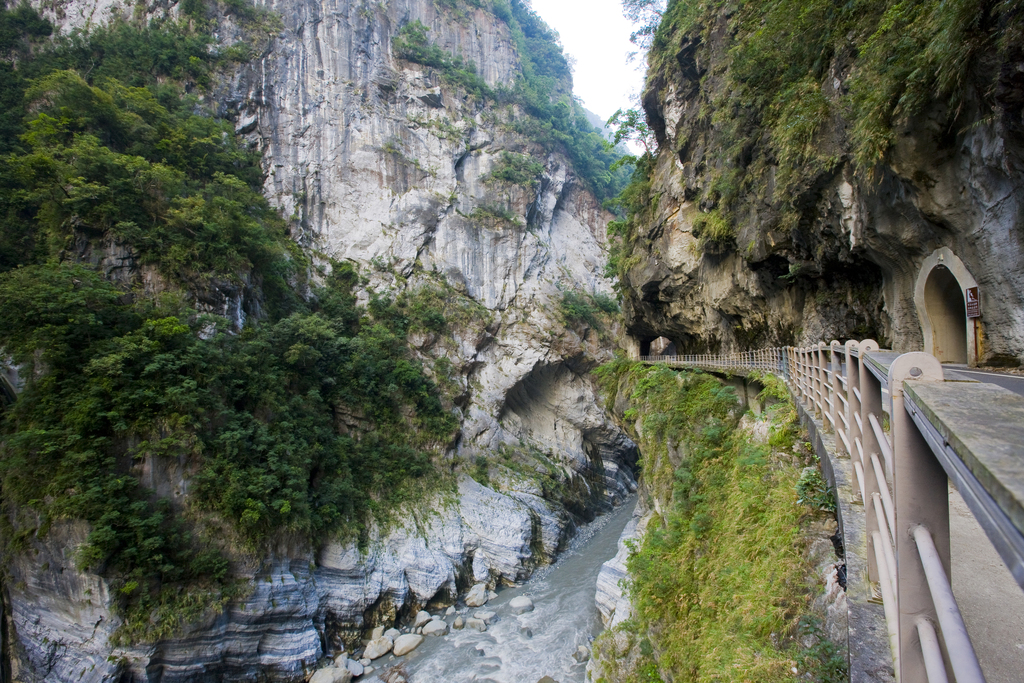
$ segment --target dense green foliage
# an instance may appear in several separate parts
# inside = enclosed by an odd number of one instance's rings
[[[616,279],[616,288],[621,292],[623,283],[628,281],[627,276],[629,270],[639,263],[640,258],[637,246],[638,235],[644,234],[657,209],[659,199],[652,195],[651,178],[656,160],[654,153],[647,152],[631,161],[632,171],[629,182],[615,199],[609,203],[623,218],[609,222],[608,231],[610,249],[605,267],[605,276]]]
[[[400,503],[438,482],[431,456],[451,443],[457,423],[430,374],[446,381],[447,367],[424,368],[412,355],[405,336],[416,329],[444,333],[450,319],[480,314],[441,284],[358,308],[353,290],[359,275],[347,264],[336,264],[321,286],[302,285],[308,265],[285,234],[284,222],[262,197],[259,155],[236,139],[230,124],[207,113],[192,94],[237,57],[211,51],[203,3],[193,3],[191,21],[156,23],[141,28],[124,23],[40,45],[50,27],[28,8],[0,9],[3,101],[15,104],[2,121],[9,131],[0,172],[0,348],[22,366],[28,383],[18,400],[1,417],[0,465],[7,549],[20,551],[65,519],[85,519],[91,532],[77,552],[78,564],[111,578],[124,622],[115,639],[124,643],[167,636],[238,593],[228,574],[228,556],[261,549],[287,531],[290,540],[314,546],[332,536],[361,537],[371,518],[386,523]],[[239,332],[222,318],[196,313],[195,303],[244,290],[261,311]],[[164,281],[153,295],[135,274],[86,265],[110,244],[121,245],[137,266],[153,266]],[[188,479],[189,496],[140,485],[140,474],[166,470]],[[239,6],[254,21],[267,18]]]
[[[417,20],[404,25],[395,36],[393,46],[396,55],[403,59],[438,69],[443,81],[452,86],[461,88],[479,98],[493,97],[493,91],[478,74],[474,63],[464,61],[461,55],[452,56],[444,50],[430,43],[428,36],[428,27]]]
[[[404,25],[395,37],[394,48],[397,57],[437,69],[443,81],[485,100],[492,106],[504,104],[518,108],[511,118],[510,128],[550,150],[562,150],[569,156],[577,173],[588,183],[599,199],[613,198],[626,182],[627,174],[612,167],[620,154],[607,144],[600,132],[589,123],[582,105],[571,95],[571,69],[559,43],[557,34],[531,9],[527,0],[491,0],[488,9],[509,25],[522,62],[522,75],[511,88],[489,88],[477,73],[475,65],[449,53],[429,41],[428,28],[417,20]],[[438,4],[459,15],[461,4],[453,0]],[[482,2],[474,2],[471,6],[482,7]]]
[[[560,313],[564,321],[570,325],[582,325],[599,330],[603,329],[604,324],[602,320],[605,316],[618,313],[620,308],[614,299],[603,293],[591,294],[570,289],[564,291],[558,305]]]
[[[993,113],[998,67],[1024,36],[1024,7],[1019,0],[912,0],[905,2],[858,0],[839,4],[825,0],[779,0],[733,4],[676,0],[670,3],[655,34],[649,56],[651,84],[672,71],[678,55],[705,51],[713,33],[727,36],[728,65],[701,79],[698,126],[714,128],[708,141],[717,158],[714,181],[704,189],[703,203],[720,208],[728,220],[750,196],[766,197],[769,167],[778,166],[777,194],[785,201],[795,201],[808,183],[850,157],[861,171],[870,173],[897,141],[897,132],[929,108],[949,135]],[[850,78],[835,91],[836,72],[849,68]],[[693,144],[697,129],[680,138],[680,145]],[[837,122],[847,121],[848,135]]]
[[[543,165],[533,160],[531,156],[507,152],[502,152],[500,159],[491,172],[484,177],[484,183],[498,183],[532,188],[539,184],[539,178],[544,169]]]
[[[637,422],[643,473],[648,491],[661,502],[662,515],[655,517],[628,560],[630,597],[635,610],[631,619],[617,628],[639,644],[639,660],[630,671],[619,671],[618,681],[786,681],[796,679],[791,670],[795,662],[816,681],[844,681],[843,659],[832,645],[803,650],[795,637],[813,629],[816,620],[808,614],[812,593],[812,572],[803,556],[802,525],[811,511],[798,501],[796,490],[804,461],[792,451],[798,431],[791,402],[777,402],[761,419],[769,421],[767,442],[758,441],[737,426],[738,403],[733,390],[711,375],[645,366],[620,359],[597,370],[600,383],[612,396],[619,390],[630,391],[627,421]],[[612,631],[594,646],[599,653],[614,643]]]

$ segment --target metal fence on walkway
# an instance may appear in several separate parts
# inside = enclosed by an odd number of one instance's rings
[[[769,372],[785,378],[793,397],[829,431],[834,432],[837,455],[852,459],[855,489],[866,513],[868,577],[882,599],[895,669],[900,683],[971,683],[985,680],[950,584],[950,532],[947,477],[952,480],[1021,588],[1024,582],[1024,398],[992,384],[944,381],[942,366],[934,356],[918,352],[902,354],[881,350],[872,339],[714,355],[644,356],[639,361],[746,375],[752,372]]]

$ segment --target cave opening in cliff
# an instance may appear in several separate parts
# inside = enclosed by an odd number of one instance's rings
[[[968,363],[968,355],[966,307],[960,284],[952,272],[945,265],[938,265],[929,273],[925,286],[925,305],[926,313],[931,323],[933,334],[933,353],[941,362],[952,363]]]

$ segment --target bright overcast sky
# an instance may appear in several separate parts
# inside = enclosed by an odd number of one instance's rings
[[[633,27],[622,15],[621,0],[532,0],[532,7],[545,21],[559,33],[566,53],[576,60],[574,71],[574,91],[588,109],[596,113],[606,120],[619,108],[629,108],[632,99],[640,90],[643,80],[643,58],[638,58],[631,63],[627,63],[627,54],[636,49],[629,40]]]

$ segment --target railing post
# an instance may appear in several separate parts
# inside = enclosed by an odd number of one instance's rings
[[[807,348],[807,376],[808,392],[810,400],[810,404],[809,408],[812,414],[816,419],[820,417],[817,402],[817,394],[818,390],[817,383],[817,344]]]
[[[803,349],[798,347],[793,349],[793,366],[794,382],[797,389],[797,395],[801,403],[805,403],[805,393],[803,383]]]
[[[813,400],[813,377],[810,368],[811,355],[809,347],[803,347],[801,355],[801,379],[802,389],[806,407],[813,414],[814,409]]]
[[[810,408],[811,412],[816,418],[820,418],[820,413],[818,403],[818,395],[820,391],[818,384],[818,345],[816,344],[808,349],[808,381],[809,393],[811,404]]]
[[[816,370],[819,396],[818,400],[819,402],[818,411],[821,418],[823,432],[830,432],[829,417],[829,406],[827,400],[830,387],[828,380],[826,356],[826,351],[827,347],[823,342],[819,342],[816,346]]]
[[[836,436],[837,450],[840,439],[838,435],[841,428],[840,418],[841,404],[840,396],[843,391],[841,380],[840,344],[837,340],[833,340],[830,345],[831,368],[830,383],[831,391],[830,395],[831,399],[831,407],[830,411],[832,426]]]
[[[820,352],[819,344],[815,343],[809,350],[809,382],[811,398],[811,411],[815,418],[822,418],[820,410]]]
[[[901,355],[890,365],[888,376],[888,387],[890,395],[890,422],[893,441],[893,472],[896,525],[897,597],[899,616],[899,683],[927,683],[925,663],[916,622],[923,617],[937,624],[938,618],[914,535],[917,527],[924,527],[930,532],[947,577],[951,576],[950,561],[947,476],[904,406],[904,381],[943,381],[943,371],[940,362],[929,354],[917,352]]]
[[[806,348],[800,347],[797,352],[797,369],[798,383],[800,390],[800,398],[805,407],[807,407],[807,397],[806,372]]]
[[[873,340],[863,340],[858,346],[859,358],[858,369],[859,411],[852,416],[850,444],[852,449],[851,458],[861,500],[865,507],[865,515],[867,535],[869,579],[873,582],[878,582],[883,568],[878,566],[874,549],[874,539],[869,532],[879,527],[872,503],[872,494],[879,490],[873,476],[870,463],[868,445],[872,445],[877,452],[878,446],[874,442],[874,437],[869,425],[869,417],[872,413],[880,419],[882,415],[882,384],[867,367],[867,354],[878,349],[878,344]]]

